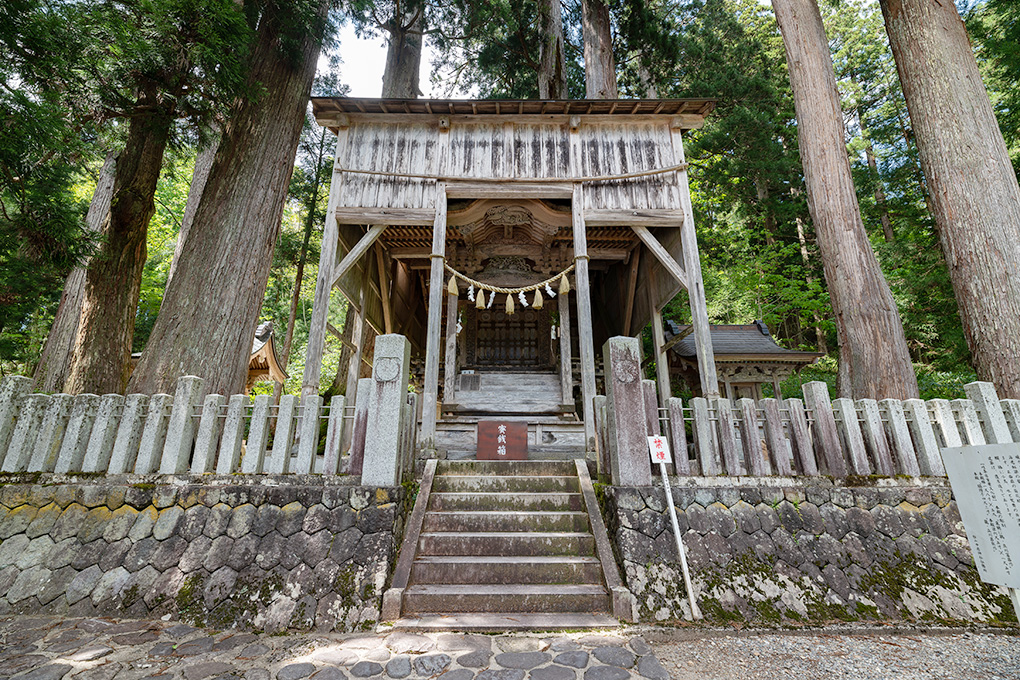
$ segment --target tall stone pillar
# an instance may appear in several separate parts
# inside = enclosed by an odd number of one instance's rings
[[[402,431],[408,414],[405,408],[409,378],[410,344],[406,337],[396,334],[380,335],[376,338],[372,382],[368,391],[368,420],[362,476],[362,484],[368,486],[395,486],[400,484],[403,471],[400,448]]]
[[[646,406],[641,377],[641,357],[639,339],[623,336],[609,338],[603,348],[607,405],[607,419],[611,475],[613,484],[623,486],[647,486],[652,484],[650,459],[647,449],[647,433]]]

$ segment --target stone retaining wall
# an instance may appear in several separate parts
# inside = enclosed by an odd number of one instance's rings
[[[193,624],[275,631],[289,628],[348,631],[366,627],[377,621],[381,597],[403,529],[405,489],[398,487],[362,487],[342,477],[299,476],[108,477],[101,479],[44,475],[0,477],[0,612],[67,614],[77,616],[113,615],[155,619],[167,615]]]
[[[843,487],[825,479],[809,480],[745,478],[721,485],[718,480],[675,480],[673,493],[699,605],[710,622],[738,620],[770,624],[840,620],[913,620],[945,622],[1017,622],[1006,589],[980,582],[950,487],[944,480],[878,480],[875,486]],[[626,583],[636,596],[642,620],[671,620],[690,616],[663,487],[603,487],[602,501]]]

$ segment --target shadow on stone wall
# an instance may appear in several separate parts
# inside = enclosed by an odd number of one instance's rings
[[[817,477],[806,484],[789,480],[792,486],[776,486],[774,478],[757,487],[746,478],[726,486],[675,478],[673,493],[699,605],[708,620],[715,623],[738,621],[759,624],[781,624],[896,620],[958,623],[1015,624],[1017,620],[1005,589],[980,582],[952,492],[945,480],[881,480],[878,486],[842,487]],[[690,616],[663,487],[604,487],[604,508],[626,583],[638,599],[641,620],[675,620]]]
[[[36,613],[156,618],[169,615],[195,625],[249,628],[271,632],[287,629],[351,631],[371,627],[378,619],[380,602],[402,533],[405,514],[405,489],[354,486],[341,477],[302,476],[216,477],[117,477],[69,480],[52,475],[10,475],[0,481],[0,613]]]

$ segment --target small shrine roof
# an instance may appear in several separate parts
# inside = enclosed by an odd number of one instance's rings
[[[792,362],[808,364],[823,356],[824,353],[793,350],[782,347],[775,342],[767,326],[760,320],[751,324],[741,325],[710,325],[710,331],[714,356],[728,360],[748,360]],[[692,358],[697,356],[693,334],[688,333],[670,349],[683,358]],[[680,325],[666,319],[664,323],[664,335],[667,342],[675,336],[684,334],[690,330],[690,325]]]
[[[531,99],[523,100],[392,99],[336,97],[312,97],[313,113],[318,120],[333,114],[389,114],[434,116],[453,115],[541,116],[560,115],[610,115],[614,116],[659,115],[663,116],[689,114],[705,116],[715,108],[716,100],[701,98],[676,99],[552,100]]]

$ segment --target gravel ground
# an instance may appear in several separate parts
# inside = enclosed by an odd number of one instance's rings
[[[912,632],[899,634],[880,634],[856,632],[819,632],[773,633],[739,632],[724,634],[699,635],[691,630],[671,635],[663,633],[646,636],[673,680],[905,680],[1020,680],[1020,638],[1017,634]]]

